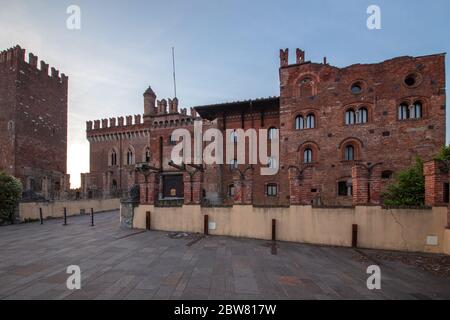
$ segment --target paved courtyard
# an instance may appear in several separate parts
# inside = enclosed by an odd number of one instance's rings
[[[361,253],[349,248],[334,248],[282,242],[277,244],[277,253],[272,255],[270,242],[264,241],[214,236],[202,238],[198,236],[176,239],[169,237],[167,232],[122,230],[118,227],[118,212],[96,214],[95,227],[90,227],[90,216],[69,217],[67,226],[62,226],[62,220],[45,221],[44,226],[37,223],[0,227],[0,299],[431,299],[450,299],[450,281],[397,261],[382,261],[380,265],[382,274],[381,290],[369,291],[366,286],[366,267],[376,262],[361,259]],[[66,287],[67,274],[65,269],[70,265],[79,265],[81,269],[81,290],[70,291]]]

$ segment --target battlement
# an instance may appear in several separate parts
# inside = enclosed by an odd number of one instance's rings
[[[141,115],[130,115],[124,117],[122,116],[115,118],[104,119],[91,121],[86,121],[86,131],[117,128],[122,128],[134,126],[143,124],[142,117]],[[134,122],[133,120],[134,117]]]
[[[38,71],[43,75],[49,76],[50,78],[55,80],[60,83],[67,85],[68,81],[68,77],[63,73],[60,75],[58,70],[52,66],[49,73],[49,65],[44,61],[40,61],[40,68],[38,68],[38,57],[30,52],[28,55],[28,61],[25,60],[26,50],[21,48],[18,44],[17,46],[1,51],[0,54],[0,67],[11,67],[20,63],[26,63],[32,68]]]

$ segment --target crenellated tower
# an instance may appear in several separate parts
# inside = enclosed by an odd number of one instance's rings
[[[25,191],[36,193],[48,198],[58,196],[68,184],[68,178],[66,174],[67,148],[68,77],[49,65],[43,61],[39,61],[36,55],[29,53],[27,62],[24,48],[17,46],[0,52],[0,128],[0,152],[2,156],[0,160],[0,169],[21,179]]]

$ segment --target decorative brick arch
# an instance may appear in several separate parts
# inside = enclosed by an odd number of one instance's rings
[[[398,109],[401,104],[405,104],[409,107],[419,101],[422,105],[422,117],[420,118],[427,118],[429,115],[429,107],[430,103],[428,98],[424,96],[410,96],[408,97],[404,97],[396,101],[396,109],[395,107],[396,115],[397,120],[398,118]]]
[[[338,150],[340,151],[342,161],[345,161],[345,148],[350,145],[353,146],[354,150],[354,161],[361,160],[362,156],[362,150],[364,146],[363,142],[359,139],[355,137],[350,137],[345,139],[339,144]]]
[[[318,128],[320,124],[319,114],[320,110],[313,108],[309,109],[307,109],[296,112],[295,112],[291,118],[292,128],[294,130],[296,130],[296,120],[299,116],[303,117],[303,121],[305,121],[304,126],[302,130],[310,130],[306,128],[306,123],[308,115],[313,114],[314,116],[314,120],[315,126],[314,124],[314,129]]]
[[[318,144],[312,141],[306,141],[298,147],[297,152],[298,150],[298,163],[303,164],[304,164],[304,152],[307,148],[312,150],[312,163],[314,163],[318,161],[319,157],[320,148]]]
[[[317,88],[319,80],[319,78],[316,74],[310,73],[305,73],[301,74],[296,78],[294,82],[296,85],[296,92],[294,92],[294,95],[299,97],[306,98],[317,95]]]
[[[343,108],[342,114],[341,115],[343,124],[346,125],[346,112],[352,108],[355,113],[356,118],[357,116],[357,111],[358,111],[362,108],[366,108],[367,110],[367,123],[369,123],[373,121],[373,111],[374,107],[373,103],[364,102],[358,101],[354,101],[356,102],[346,104]],[[359,124],[356,121],[355,124]]]
[[[124,149],[124,165],[132,165],[136,163],[136,152],[134,147],[130,144]],[[130,164],[128,164],[128,152],[131,151],[132,153],[132,160]]]
[[[116,147],[112,147],[108,152],[108,166],[116,166],[118,165],[120,160],[119,157],[119,153]],[[113,161],[113,154],[115,154],[115,161]]]

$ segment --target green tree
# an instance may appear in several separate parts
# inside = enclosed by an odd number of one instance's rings
[[[395,184],[389,186],[388,191],[383,195],[384,203],[385,205],[398,206],[424,206],[425,190],[425,181],[423,173],[423,162],[420,158],[416,158],[416,164],[409,168],[402,171],[397,175]]]
[[[7,174],[3,172],[0,172],[0,223],[13,223],[14,211],[21,197],[22,191],[22,185],[20,181],[14,177]]]
[[[450,146],[445,146],[444,144],[441,149],[437,156],[434,159],[434,160],[439,161],[441,165],[440,168],[442,171],[448,173],[450,170]]]

